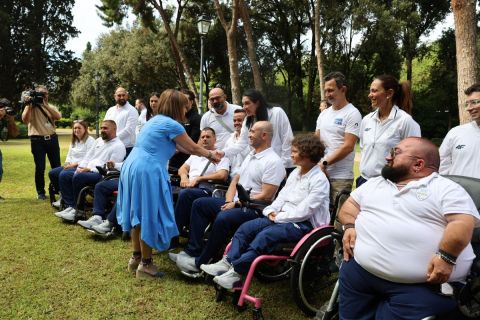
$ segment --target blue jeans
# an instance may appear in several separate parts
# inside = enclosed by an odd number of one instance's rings
[[[182,234],[183,228],[189,226],[190,222],[190,218],[192,206],[193,202],[197,199],[205,197],[210,197],[210,193],[204,189],[194,188],[187,188],[181,190],[178,195],[178,198],[176,202],[174,213],[177,226],[179,233]]]
[[[272,252],[276,244],[288,242],[296,243],[306,234],[311,231],[313,227],[309,221],[294,223],[274,223],[264,216],[244,223],[240,226],[233,237],[231,247],[227,254],[227,259],[233,266],[235,271],[243,275],[247,274],[251,264],[257,257],[263,254],[268,254]]]
[[[99,173],[93,172],[86,172],[75,174],[74,171],[68,170],[64,170],[60,173],[59,178],[60,192],[61,192],[63,201],[64,201],[67,207],[75,207],[78,196],[80,192],[84,187],[89,185],[93,186],[103,178]]]
[[[57,167],[50,170],[48,174],[49,176],[49,178],[54,187],[56,191],[60,191],[59,180],[60,173],[64,170],[70,170],[74,172],[77,169],[75,168],[69,169],[65,169],[61,166],[59,167]]]
[[[35,182],[37,194],[45,195],[45,183],[44,176],[46,163],[45,156],[47,156],[49,160],[51,168],[55,168],[61,166],[60,159],[60,150],[57,135],[52,135],[50,140],[45,140],[41,137],[31,137],[31,152],[34,158],[35,166]]]
[[[108,180],[104,180],[99,182],[95,185],[94,192],[94,197],[92,215],[98,215],[105,219],[106,212],[105,212],[110,201],[113,193],[115,191],[118,189],[118,179],[112,179]]]
[[[385,280],[375,276],[364,269],[353,259],[348,262],[343,262],[340,271],[339,279],[340,287],[339,307],[340,315],[340,319],[364,320],[375,319],[381,320],[398,319],[421,319],[429,316],[442,314],[450,312],[457,306],[454,298],[443,296],[436,292],[432,286],[425,283],[410,284],[396,283]]]

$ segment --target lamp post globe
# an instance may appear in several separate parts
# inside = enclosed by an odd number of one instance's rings
[[[204,42],[204,38],[207,33],[208,33],[211,23],[211,18],[207,16],[203,15],[202,15],[197,22],[198,31],[200,35],[201,40],[200,61],[200,71],[199,75],[200,79],[199,102],[199,113],[203,112],[203,62]]]

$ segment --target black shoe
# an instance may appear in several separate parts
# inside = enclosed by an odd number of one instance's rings
[[[44,194],[38,194],[37,197],[38,200],[46,200],[46,195]]]

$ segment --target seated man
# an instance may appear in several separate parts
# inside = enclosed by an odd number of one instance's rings
[[[251,199],[271,201],[286,173],[282,161],[271,147],[273,129],[271,123],[264,121],[258,121],[251,127],[249,134],[249,143],[254,150],[249,154],[243,163],[239,173],[232,181],[226,194],[226,199],[218,198],[204,198],[195,200],[192,206],[189,239],[185,251],[175,256],[170,253],[170,258],[176,262],[181,271],[188,273],[196,273],[200,272],[199,266],[208,262],[218,254],[221,249],[229,240],[230,235],[244,222],[257,218],[262,214],[251,208],[236,208],[236,186],[238,182],[247,190],[251,190]],[[214,221],[207,244],[204,249],[204,232],[208,224]]]
[[[478,223],[479,216],[473,201],[464,189],[452,181],[437,174],[440,162],[438,148],[426,139],[410,137],[401,141],[386,158],[387,163],[382,170],[382,176],[370,179],[352,193],[340,210],[339,217],[344,229],[343,245],[345,261],[340,270],[340,319],[421,319],[428,316],[444,314],[453,310],[456,305],[455,299],[440,294],[440,285],[446,282],[464,281],[475,257],[470,242],[474,225]]]
[[[241,275],[247,274],[251,264],[259,255],[271,253],[277,244],[283,242],[297,242],[306,234],[314,228],[328,224],[330,220],[329,203],[329,182],[325,175],[317,164],[324,155],[325,148],[318,138],[312,134],[295,138],[292,143],[291,151],[293,164],[298,166],[289,176],[285,185],[274,202],[263,210],[264,216],[244,223],[239,227],[232,240],[232,244],[226,256],[217,263],[208,265],[203,264],[199,267],[208,274],[215,276],[214,281],[224,288],[229,289],[233,288],[234,284],[241,279]]]
[[[78,224],[87,229],[92,229],[93,226],[100,224],[105,220],[106,215],[106,211],[109,206],[109,202],[111,202],[111,198],[114,191],[118,190],[118,178],[111,179],[105,180],[99,182],[95,185],[94,192],[92,215],[88,220],[81,220],[77,221]],[[115,163],[112,161],[107,161],[106,165],[108,170],[115,170],[120,171],[122,166],[123,162],[119,163]]]
[[[63,170],[59,177],[60,191],[67,207],[65,210],[55,213],[56,216],[69,221],[75,221],[76,203],[77,199],[80,192],[84,187],[90,184],[95,184],[103,178],[96,168],[96,166],[103,166],[108,160],[118,163],[124,160],[126,154],[126,150],[124,145],[116,135],[116,126],[114,120],[106,120],[102,122],[101,131],[101,137],[96,139],[94,146],[90,149],[85,157],[79,164],[75,172],[67,171]]]
[[[227,158],[223,158],[218,164],[211,163],[207,158],[191,155],[181,167],[178,171],[180,178],[180,185],[183,189],[179,193],[174,212],[178,230],[181,236],[184,228],[188,227],[190,220],[190,214],[193,201],[202,197],[210,197],[214,187],[208,181],[224,182],[227,180],[229,171],[229,162]],[[207,150],[215,150],[216,137],[213,129],[206,127],[201,132],[199,143]]]

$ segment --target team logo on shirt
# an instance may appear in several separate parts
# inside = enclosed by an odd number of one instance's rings
[[[342,125],[343,119],[341,118],[336,118],[334,121],[335,125]]]
[[[365,128],[364,131],[368,131],[372,129],[370,128]]]
[[[417,188],[416,196],[418,200],[422,201],[428,198],[430,194],[429,190],[427,188],[423,187],[418,189]]]
[[[456,149],[460,149],[459,150],[464,148],[466,145],[460,144],[461,145],[457,145],[456,148]]]

